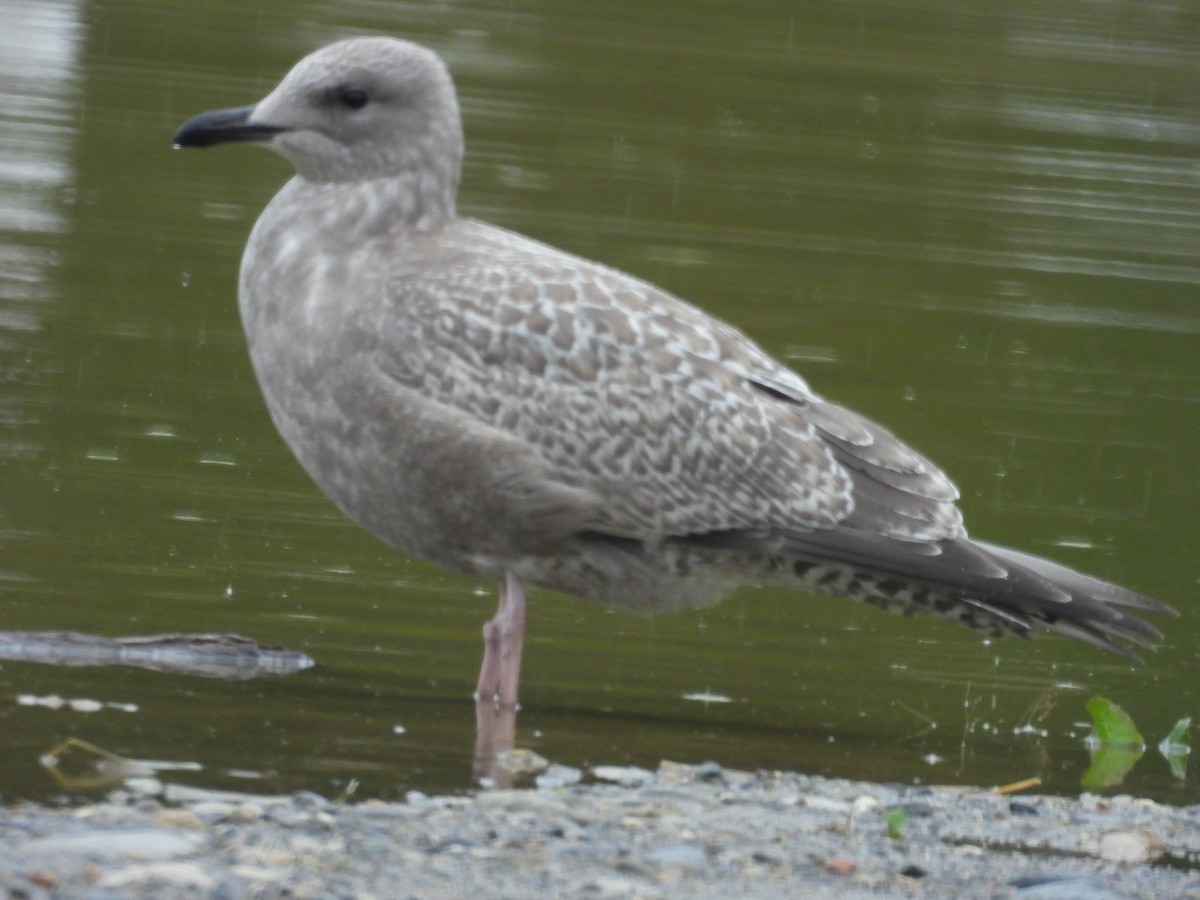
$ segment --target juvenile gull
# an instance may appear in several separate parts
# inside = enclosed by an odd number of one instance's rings
[[[1148,647],[1160,632],[1120,608],[1173,615],[1157,601],[1033,556],[969,539],[955,503],[959,492],[940,470],[881,427],[821,397],[737,330],[644,281],[457,213],[454,207],[464,148],[452,78],[437,54],[414,43],[376,36],[339,41],[306,57],[256,106],[205,113],[186,122],[173,139],[180,148],[246,140],[268,145],[290,161],[297,173],[268,205],[250,235],[240,270],[239,304],[255,369],[275,424],[305,469],[344,512],[394,547],[454,570],[501,581],[499,611],[484,628],[485,652],[476,697],[516,705],[527,583],[554,588],[626,609],[654,612],[713,602],[740,584],[771,583],[861,600],[901,613],[929,611],[996,635],[1047,628],[1130,657],[1125,642]]]

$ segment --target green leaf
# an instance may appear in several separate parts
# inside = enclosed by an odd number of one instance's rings
[[[1091,764],[1081,778],[1082,786],[1089,790],[1097,790],[1121,784],[1125,776],[1141,757],[1144,751],[1140,746],[1102,745],[1095,748],[1091,754]]]
[[[1174,753],[1185,753],[1190,752],[1190,739],[1189,734],[1191,722],[1190,717],[1182,717],[1175,725],[1172,730],[1158,746],[1165,756]]]
[[[1103,746],[1144,747],[1144,740],[1128,714],[1120,707],[1105,698],[1096,695],[1087,702],[1086,708],[1092,719],[1098,743]]]
[[[1183,781],[1186,777],[1186,769],[1188,757],[1190,753],[1190,717],[1184,717],[1177,722],[1172,730],[1158,745],[1159,752],[1166,758],[1174,776]]]
[[[893,840],[900,839],[907,823],[907,812],[904,806],[893,806],[886,811],[886,819],[889,838]]]

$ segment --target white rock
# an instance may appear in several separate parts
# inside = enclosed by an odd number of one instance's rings
[[[806,799],[806,806],[810,809],[817,811],[834,813],[847,814],[852,810],[851,804],[844,801],[818,796],[808,796]]]
[[[211,890],[216,887],[216,881],[200,864],[187,862],[161,862],[129,866],[103,873],[97,881],[98,887],[119,888],[150,884],[205,890]]]
[[[538,788],[545,789],[552,789],[564,787],[578,783],[582,777],[582,773],[580,769],[570,766],[555,764],[535,778],[535,782]]]
[[[1103,835],[1098,842],[1098,854],[1101,859],[1114,862],[1131,863],[1145,862],[1158,855],[1157,841],[1150,835],[1136,831],[1115,831]]]
[[[632,766],[601,765],[592,767],[590,771],[595,778],[627,787],[634,787],[642,785],[655,779],[654,773],[643,768]]]
[[[24,852],[31,855],[47,855],[96,856],[112,858],[159,860],[190,854],[200,846],[201,839],[196,835],[171,830],[142,828],[125,830],[93,830],[60,836],[34,839],[25,845]]]

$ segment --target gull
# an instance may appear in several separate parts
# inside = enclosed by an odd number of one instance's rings
[[[1045,559],[971,539],[963,524],[956,487],[940,469],[882,427],[822,397],[733,326],[636,277],[457,213],[456,200],[465,145],[455,87],[443,60],[424,46],[384,36],[334,42],[303,59],[256,105],[204,113],[187,121],[173,138],[176,148],[249,141],[277,151],[296,169],[253,226],[241,263],[237,298],[253,365],[276,428],[314,481],[348,516],[395,548],[460,573],[495,579],[501,584],[498,611],[486,626],[477,700],[516,709],[528,585],[547,587],[631,611],[662,612],[715,602],[741,584],[787,585],[806,592],[847,597],[905,614],[927,611],[995,635],[1049,629],[1135,659],[1127,644],[1149,648],[1161,633],[1122,609],[1172,616],[1168,606]]]

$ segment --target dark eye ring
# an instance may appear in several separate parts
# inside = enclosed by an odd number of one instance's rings
[[[353,110],[357,110],[362,108],[368,103],[368,96],[365,90],[349,88],[342,91],[339,96],[341,103],[346,107]]]

